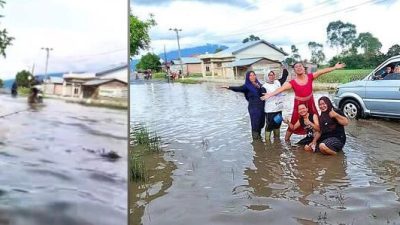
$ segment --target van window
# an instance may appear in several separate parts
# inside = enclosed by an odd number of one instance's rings
[[[390,74],[384,77],[383,80],[400,80],[400,73],[394,73]]]

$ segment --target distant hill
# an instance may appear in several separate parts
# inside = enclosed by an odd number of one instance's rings
[[[181,49],[181,56],[184,57],[190,57],[196,55],[208,53],[214,53],[217,48],[221,48],[224,49],[228,48],[227,46],[214,44],[206,44],[206,45],[189,48]],[[166,55],[167,61],[171,61],[171,60],[179,58],[178,50],[173,50],[175,51],[170,51],[166,53]],[[131,60],[130,66],[131,70],[135,70],[136,65],[139,61],[139,59],[133,59],[135,60]],[[160,58],[164,60],[164,53],[158,55]]]
[[[6,80],[2,81],[4,82],[4,88],[9,89],[11,89],[12,84],[13,84],[15,79],[8,79],[10,80]],[[58,72],[54,73],[49,73],[48,76],[61,77],[62,77],[65,72]],[[42,80],[43,80],[44,76],[44,74],[38,74],[40,75],[35,75],[35,79]]]

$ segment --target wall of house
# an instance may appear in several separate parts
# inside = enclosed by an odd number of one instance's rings
[[[268,58],[273,60],[282,61],[284,60],[285,56],[281,53],[263,43],[260,43],[256,45],[244,50],[240,52],[235,55],[237,59],[263,57]]]
[[[278,78],[280,77],[281,69],[281,65],[278,63],[273,62],[266,60],[262,60],[252,65],[251,68],[257,75],[257,76],[259,79],[264,80],[264,77],[268,72],[270,70],[274,71]]]
[[[187,70],[189,74],[197,73],[201,73],[202,72],[201,69],[201,65],[200,63],[196,64],[198,63],[194,64],[187,64]]]
[[[53,90],[53,94],[58,95],[62,95],[63,85],[61,84],[54,84]]]
[[[110,82],[100,85],[98,89],[98,97],[100,98],[104,97],[117,98],[127,98],[128,88],[127,84],[122,83],[117,81],[113,81],[111,82]]]

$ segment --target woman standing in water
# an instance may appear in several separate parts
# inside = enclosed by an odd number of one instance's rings
[[[248,105],[248,110],[250,117],[251,121],[252,133],[253,140],[261,140],[261,131],[265,124],[264,105],[265,102],[260,99],[262,95],[264,88],[263,90],[261,83],[257,79],[256,75],[253,70],[246,73],[245,84],[241,86],[222,86],[222,87],[236,92],[240,92],[244,93],[244,95],[249,104]]]
[[[334,70],[343,68],[346,65],[338,62],[335,66],[319,70],[314,73],[307,74],[304,67],[302,63],[298,62],[293,65],[294,71],[296,74],[296,78],[290,81],[283,84],[284,85],[271,93],[267,93],[260,99],[265,100],[282,92],[288,90],[293,89],[295,94],[294,104],[293,111],[290,123],[295,125],[299,119],[299,115],[297,111],[299,103],[303,102],[308,106],[309,112],[313,114],[317,114],[317,110],[315,104],[313,94],[313,80],[324,74],[328,73]],[[297,129],[293,130],[289,127],[286,133],[285,138],[288,142],[292,133],[299,134],[304,134],[306,133],[303,127],[299,126]]]
[[[271,132],[275,133],[274,134],[274,138],[279,138],[280,134],[280,129],[282,121],[283,99],[277,96],[269,98],[265,103],[265,118],[266,122],[265,131],[265,140],[270,141]],[[285,67],[282,74],[281,78],[277,81],[274,71],[270,71],[265,75],[264,80],[265,82],[262,87],[266,90],[266,93],[271,93],[280,87],[285,83],[288,75],[288,71],[286,67]]]

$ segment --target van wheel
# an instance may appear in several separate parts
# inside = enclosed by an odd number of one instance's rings
[[[361,113],[361,108],[357,102],[353,100],[349,99],[344,101],[341,107],[341,109],[347,118],[352,119],[357,119],[361,117],[362,111]]]

